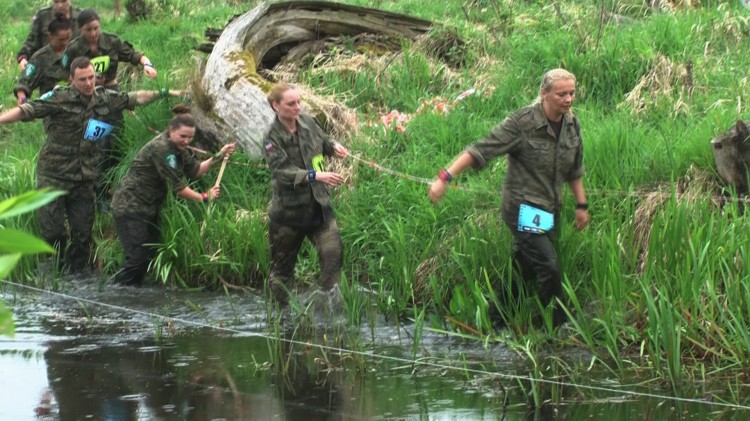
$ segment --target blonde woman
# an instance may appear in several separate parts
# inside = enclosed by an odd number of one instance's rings
[[[469,146],[445,169],[441,170],[429,190],[429,198],[436,203],[445,193],[447,184],[468,167],[482,169],[494,158],[507,154],[508,164],[502,191],[502,218],[511,230],[514,240],[514,261],[523,279],[528,283],[536,286],[541,303],[546,306],[555,303],[554,298],[562,298],[561,273],[552,240],[562,203],[563,184],[567,182],[575,199],[575,228],[581,230],[588,224],[589,218],[585,192],[583,185],[583,148],[578,119],[571,111],[576,91],[576,80],[573,74],[563,69],[547,71],[542,78],[539,96],[534,103],[517,111],[508,117],[484,139]],[[554,312],[555,325],[564,322],[565,315],[558,306]]]

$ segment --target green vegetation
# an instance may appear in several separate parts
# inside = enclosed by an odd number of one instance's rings
[[[23,255],[31,255],[39,253],[54,253],[54,249],[44,241],[17,229],[9,228],[0,222],[0,279],[6,279]],[[15,218],[32,211],[50,202],[62,194],[62,192],[33,191],[3,200],[0,204],[0,220]],[[2,301],[0,301],[0,335],[14,335],[14,325],[11,314]],[[14,226],[19,224],[11,222],[9,226]]]
[[[719,207],[714,199],[722,192],[708,141],[742,118],[750,101],[744,69],[750,68],[749,24],[738,2],[698,1],[700,7],[655,11],[635,0],[575,1],[412,1],[354,0],[347,3],[377,7],[431,19],[466,42],[461,49],[448,49],[450,61],[435,57],[429,43],[404,44],[402,52],[384,57],[354,49],[342,51],[334,66],[313,63],[299,73],[299,82],[358,111],[359,134],[342,141],[358,156],[411,176],[431,178],[469,143],[482,137],[509,113],[535,99],[543,71],[564,66],[578,76],[576,111],[581,118],[586,154],[586,177],[592,223],[584,233],[574,231],[571,200],[562,214],[558,245],[571,321],[558,333],[547,323],[535,329],[530,322],[539,311],[535,299],[510,302],[505,297],[511,272],[510,236],[499,215],[501,183],[506,162],[501,158],[480,174],[469,172],[437,207],[428,202],[426,185],[388,175],[353,160],[349,185],[338,190],[336,208],[345,248],[344,300],[350,323],[374,323],[373,310],[392,320],[415,320],[421,328],[452,332],[484,342],[504,341],[533,360],[533,377],[575,376],[570,372],[587,370],[540,358],[542,347],[572,345],[590,352],[594,363],[623,379],[636,375],[664,379],[677,394],[681,383],[713,377],[734,384],[750,367],[750,221],[737,200]],[[151,273],[161,282],[192,287],[219,287],[226,282],[260,289],[268,270],[265,211],[270,195],[267,170],[262,165],[236,153],[223,177],[223,198],[210,208],[170,199],[163,218],[163,242]],[[194,8],[193,0],[155,3],[153,18],[143,21],[112,20],[109,2],[98,1],[105,31],[115,32],[148,54],[161,73],[156,82],[135,75],[127,85],[134,88],[186,87],[194,64],[192,47],[200,43],[205,26],[222,27],[232,15],[249,9],[255,2],[212,1]],[[40,123],[0,127],[0,192],[3,198],[33,187],[33,165],[43,135]],[[137,150],[168,122],[172,100],[146,107],[127,117],[124,163],[114,176],[120,178]],[[5,42],[0,79],[3,92],[11,92],[17,72],[14,58],[36,4],[0,1],[13,18],[0,29]],[[108,275],[117,269],[120,256],[110,216],[99,214],[95,233],[100,267]],[[440,97],[449,103],[472,86],[481,91],[454,105],[447,114],[415,113],[421,103]],[[394,109],[413,115],[403,132],[365,124]],[[302,283],[317,270],[313,248],[305,248],[298,266]],[[499,310],[510,322],[506,334],[495,335],[488,311]],[[34,283],[35,261],[22,261],[20,275]],[[18,219],[16,229],[33,229],[33,221]],[[538,404],[542,395],[533,386],[528,395]],[[15,103],[10,95],[1,100],[6,109]],[[210,175],[197,185],[205,189],[214,177]],[[742,402],[739,390],[732,400]]]

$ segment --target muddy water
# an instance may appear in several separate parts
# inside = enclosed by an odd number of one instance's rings
[[[622,394],[601,393],[601,399],[581,399],[575,391],[563,392],[563,404],[529,412],[518,382],[478,371],[525,375],[528,371],[528,360],[500,345],[486,349],[478,344],[425,332],[417,350],[412,348],[413,327],[384,324],[353,329],[335,317],[283,317],[280,325],[265,323],[269,318],[264,303],[252,294],[224,294],[167,290],[103,287],[91,280],[67,282],[60,295],[2,286],[2,299],[13,309],[16,319],[16,337],[0,339],[0,420],[307,420],[432,419],[448,420],[593,419],[746,419],[749,414],[701,404],[679,404],[661,399],[636,398]],[[587,359],[577,351],[566,357]],[[478,369],[471,373],[449,367]],[[410,364],[415,359],[430,365]],[[325,350],[312,344],[325,344]],[[603,376],[598,384],[607,385]]]

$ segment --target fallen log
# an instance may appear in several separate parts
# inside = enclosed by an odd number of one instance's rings
[[[205,64],[200,86],[193,89],[194,101],[197,105],[193,110],[204,138],[209,142],[236,140],[243,150],[255,157],[261,156],[263,136],[273,120],[274,115],[266,100],[267,93],[274,84],[260,75],[259,71],[271,69],[279,63],[299,59],[305,53],[315,53],[330,40],[341,36],[365,39],[376,39],[382,44],[384,39],[397,40],[392,45],[399,45],[402,39],[413,40],[430,31],[432,25],[429,21],[401,14],[343,4],[318,1],[292,1],[279,3],[263,3],[247,13],[234,19],[222,32]]]

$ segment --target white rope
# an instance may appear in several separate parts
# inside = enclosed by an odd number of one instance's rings
[[[4,283],[18,287],[27,289],[41,293],[53,295],[63,298],[128,312],[204,328],[208,328],[248,336],[284,342],[289,344],[307,347],[315,347],[321,350],[339,353],[339,354],[348,353],[363,357],[385,360],[411,365],[425,366],[434,368],[464,372],[481,375],[498,377],[504,379],[528,381],[532,383],[540,383],[617,394],[623,394],[636,397],[653,398],[678,402],[718,406],[728,408],[744,410],[750,410],[750,406],[721,402],[712,402],[702,399],[697,399],[660,395],[649,393],[624,390],[545,379],[535,378],[512,374],[492,372],[464,367],[457,367],[428,361],[416,360],[324,345],[271,336],[255,332],[245,331],[172,317],[120,306],[77,297],[5,280]]]

